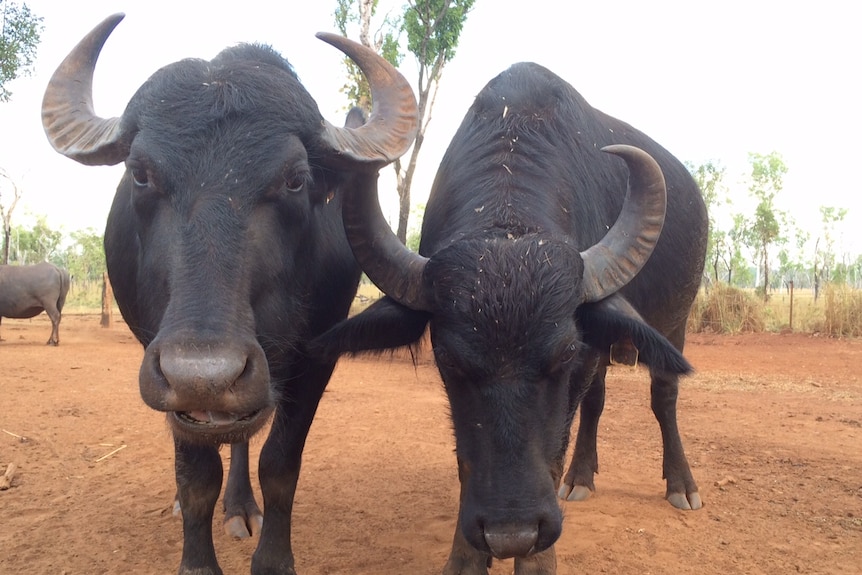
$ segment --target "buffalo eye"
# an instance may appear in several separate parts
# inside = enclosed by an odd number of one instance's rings
[[[298,193],[303,190],[309,179],[308,173],[304,172],[289,171],[284,173],[284,186],[287,191],[291,193]]]
[[[139,187],[146,187],[150,184],[148,171],[142,167],[131,167],[131,173],[134,184]]]
[[[573,342],[565,347],[560,356],[559,361],[564,364],[571,362],[578,354],[579,350],[579,346],[577,342]]]
[[[455,367],[454,361],[450,353],[441,347],[434,347],[433,350],[435,358],[436,364],[451,368]]]

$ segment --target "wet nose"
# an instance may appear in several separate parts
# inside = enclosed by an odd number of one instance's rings
[[[203,350],[178,348],[162,349],[158,359],[159,368],[169,387],[173,389],[184,388],[190,393],[199,396],[216,396],[227,392],[237,381],[246,369],[249,356],[238,349]]]
[[[268,404],[272,400],[269,382],[269,371],[265,355],[256,341],[230,340],[209,342],[157,338],[146,350],[140,373],[140,389],[144,400],[150,407],[162,411],[214,411],[238,414],[243,414],[258,410]]]

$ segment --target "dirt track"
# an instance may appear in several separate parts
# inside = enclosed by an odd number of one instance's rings
[[[699,372],[684,382],[679,407],[681,432],[706,506],[700,512],[679,512],[663,501],[659,430],[649,409],[647,374],[614,367],[609,377],[607,407],[600,427],[598,492],[585,503],[566,503],[564,533],[558,545],[559,573],[696,574],[862,573],[862,383],[859,379],[862,342],[795,335],[761,335],[728,337],[692,335],[686,353]],[[44,315],[30,321],[3,320],[0,347],[0,475],[9,462],[19,466],[11,489],[0,492],[0,575],[36,574],[67,575],[176,573],[181,549],[181,524],[169,511],[174,491],[172,444],[162,415],[145,408],[137,392],[137,373],[142,351],[123,324],[101,330],[96,316],[66,316],[62,322],[60,348],[45,347],[50,327]],[[405,359],[346,361],[340,364],[325,396],[307,444],[294,517],[294,547],[299,575],[347,574],[418,575],[439,573],[447,556],[457,509],[457,481],[445,400],[434,365],[424,359],[417,368]],[[231,540],[217,528],[216,548],[226,575],[247,573],[256,540]],[[511,574],[512,562],[496,562],[492,574]]]

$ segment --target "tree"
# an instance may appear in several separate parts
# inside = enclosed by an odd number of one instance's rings
[[[7,86],[12,81],[21,76],[29,75],[32,71],[32,67],[36,53],[36,48],[41,38],[41,33],[44,28],[42,24],[43,18],[33,14],[25,2],[19,5],[8,0],[0,0],[0,102],[8,102],[12,95]]]
[[[774,202],[776,196],[783,188],[782,178],[788,171],[779,153],[773,152],[767,155],[749,153],[749,161],[752,170],[749,191],[752,197],[758,202],[753,217],[746,220],[745,242],[754,252],[762,277],[762,295],[764,300],[768,300],[769,280],[769,253],[772,246],[784,244],[785,239],[782,235],[782,228],[786,223],[786,213],[776,208]]]
[[[371,22],[377,11],[378,0],[337,0],[337,6],[334,14],[336,26],[343,36],[347,37],[349,25],[358,25],[359,42],[365,46],[373,49],[394,66],[398,68],[404,56],[399,52],[399,39],[403,25],[401,19],[387,15],[376,32],[371,36]],[[344,62],[347,72],[348,80],[342,90],[347,96],[350,103],[368,112],[371,107],[371,94],[367,80],[355,62],[346,56]],[[358,12],[352,11],[355,3]]]
[[[399,200],[399,215],[396,236],[406,244],[410,205],[411,186],[419,155],[427,128],[431,121],[434,102],[445,65],[453,59],[468,14],[476,0],[409,0],[401,19],[387,19],[372,45],[367,35],[377,4],[377,0],[338,0],[335,18],[341,32],[346,35],[347,23],[357,23],[360,27],[360,40],[365,33],[365,45],[373,47],[394,65],[400,63],[398,41],[402,28],[407,34],[407,50],[415,56],[418,64],[418,105],[420,125],[407,165],[403,166],[400,158],[394,162]],[[360,82],[356,82],[356,76],[348,64],[348,75],[357,88],[354,92],[349,86],[346,91],[354,105],[367,105],[367,88]],[[358,8],[359,17],[351,17],[351,7],[355,4]]]
[[[11,223],[14,210],[21,195],[20,190],[13,180],[0,167],[0,177],[11,185],[12,192],[11,197],[6,204],[0,202],[0,219],[2,219],[3,233],[3,241],[2,264],[8,264],[9,260],[10,241],[12,229]],[[0,192],[0,201],[3,201],[3,194]]]
[[[778,253],[779,265],[778,271],[783,283],[787,286],[792,281],[796,287],[806,287],[810,282],[810,278],[807,272],[807,267],[803,256],[805,247],[810,239],[810,234],[793,224],[790,235],[795,239],[795,249],[782,248]]]
[[[746,218],[741,214],[733,214],[733,225],[726,235],[726,241],[723,242],[724,251],[722,257],[726,267],[728,285],[735,285],[740,286],[748,285],[751,280],[751,274],[742,253],[741,247],[744,243],[744,238],[746,234]]]
[[[37,220],[32,228],[28,229],[20,226],[13,229],[13,234],[15,238],[15,244],[14,249],[11,253],[10,259],[19,264],[32,264],[47,261],[64,265],[62,258],[58,251],[62,238],[62,232],[49,228],[45,215],[37,216]]]
[[[692,175],[702,193],[707,209],[709,221],[709,232],[706,256],[706,261],[712,272],[712,281],[717,283],[719,279],[719,263],[726,250],[727,233],[719,228],[715,214],[722,203],[730,203],[726,196],[726,188],[721,184],[727,170],[719,164],[711,160],[697,166],[686,162],[686,167]]]
[[[101,281],[106,268],[103,235],[90,228],[73,232],[70,235],[74,243],[66,249],[65,258],[65,265],[72,277],[78,280],[93,281]]]
[[[844,208],[821,206],[820,210],[823,227],[821,235],[817,239],[815,243],[814,266],[814,279],[815,301],[819,298],[820,290],[822,283],[828,283],[835,264],[834,242],[835,226],[844,220],[848,210]]]

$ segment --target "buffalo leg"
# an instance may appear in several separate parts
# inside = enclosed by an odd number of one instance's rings
[[[227,484],[225,489],[224,502],[224,530],[227,535],[238,538],[247,538],[261,530],[263,519],[263,515],[254,497],[249,476],[249,461],[248,442],[244,443],[231,444],[231,457]],[[176,492],[173,505],[173,516],[181,517],[180,491]]]
[[[676,508],[687,510],[694,510],[702,508],[702,502],[685,455],[677,423],[677,404],[679,384],[679,375],[651,370],[651,407],[661,429],[663,448],[663,477],[667,480],[666,499]],[[685,323],[667,337],[681,353],[683,351],[685,334]]]
[[[598,471],[597,438],[599,421],[603,411],[605,399],[605,380],[607,367],[604,362],[595,362],[595,370],[587,384],[586,393],[580,401],[580,421],[572,460],[558,492],[560,498],[572,501],[579,501],[587,499],[595,489],[594,476]],[[574,398],[574,406],[577,407],[578,398]]]
[[[666,499],[675,507],[686,510],[699,509],[703,506],[698,491],[685,455],[677,424],[676,407],[678,392],[678,375],[653,374],[651,386],[651,406],[654,414],[660,425],[663,445],[663,476],[667,481]]]
[[[61,318],[61,312],[54,305],[50,304],[45,306],[45,310],[51,321],[52,325],[52,330],[47,345],[53,345],[55,346],[59,345],[59,326]]]
[[[220,493],[223,476],[222,463],[217,447],[192,445],[180,442],[175,440],[175,462],[178,496],[182,513],[184,538],[181,564],[179,571],[179,575],[223,575],[218,565],[212,538],[212,524],[215,506]]]
[[[468,543],[463,534],[459,520],[455,530],[452,547],[449,558],[443,570],[443,575],[487,575],[492,559],[490,554],[478,550]],[[458,462],[458,473],[461,486],[458,517],[461,517],[460,509],[464,496],[468,472],[459,457]]]
[[[334,365],[326,367],[302,366],[296,369],[296,373],[304,373],[302,380],[292,380],[279,401],[269,436],[262,449],[259,460],[259,475],[265,510],[265,514],[259,542],[252,559],[252,575],[295,575],[293,554],[291,544],[291,517],[300,469],[302,452],[316,410]]]
[[[247,442],[231,444],[231,457],[227,483],[224,495],[224,531],[230,536],[238,538],[246,538],[260,531],[263,523],[263,515],[255,500],[249,476],[249,446]]]
[[[515,558],[514,562],[515,564],[514,575],[555,575],[557,571],[556,568],[557,565],[554,545],[543,551],[524,558]]]

